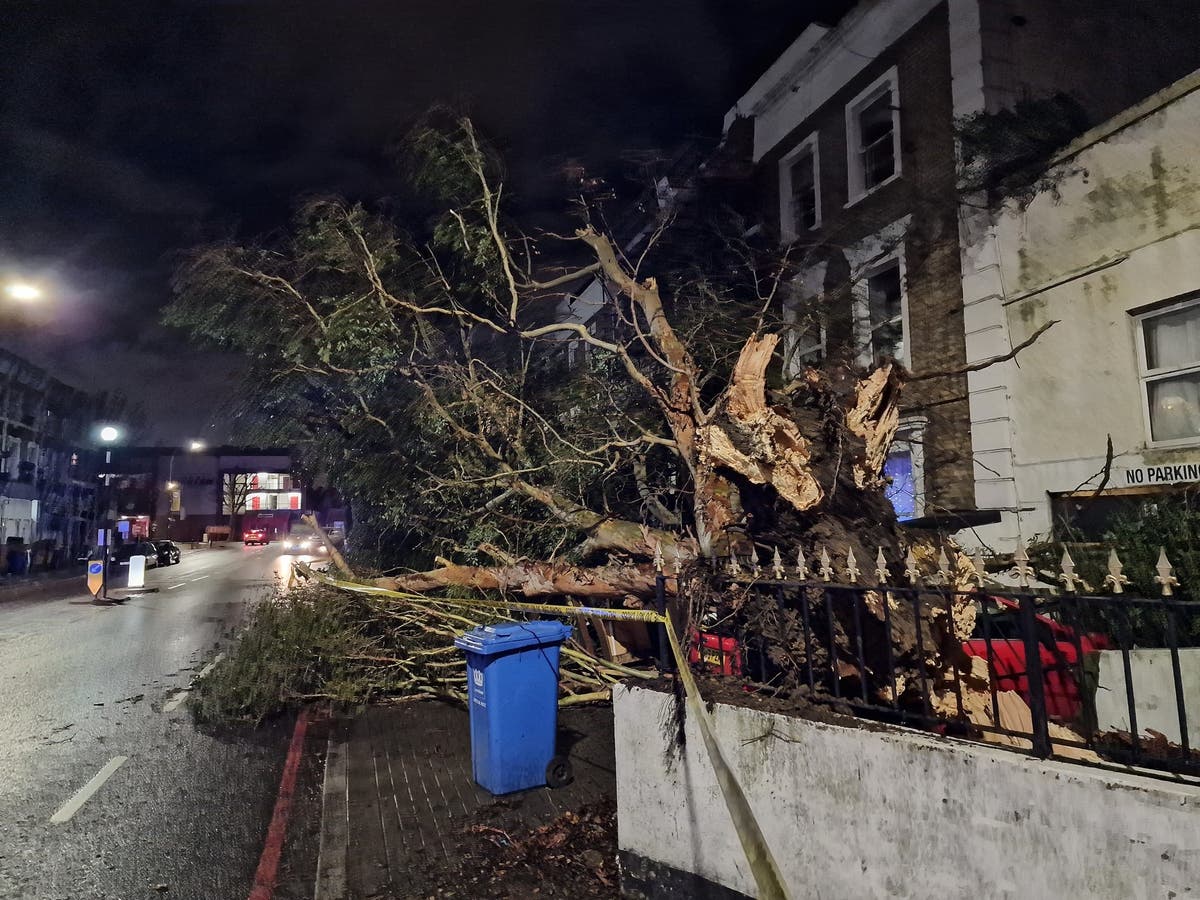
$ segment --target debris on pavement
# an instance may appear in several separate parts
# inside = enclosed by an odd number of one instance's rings
[[[455,853],[448,857],[429,857],[421,868],[410,870],[412,892],[396,897],[414,898],[481,898],[540,897],[555,898],[614,897],[618,895],[615,803],[609,798],[563,813],[549,824],[525,831],[507,830],[480,822],[465,826],[455,837]]]

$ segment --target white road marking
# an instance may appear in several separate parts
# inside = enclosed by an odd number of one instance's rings
[[[316,877],[315,900],[340,900],[346,896],[346,872],[348,849],[348,790],[347,767],[348,747],[344,740],[336,740],[332,734],[328,740],[323,792],[321,834]]]
[[[178,588],[182,587],[187,583],[185,582],[181,582],[181,583],[174,585],[170,586],[167,590],[174,590]]]
[[[203,575],[193,579],[191,581],[193,582],[205,579],[206,578],[210,576],[208,575]]]
[[[125,756],[117,756],[112,759],[49,819],[52,824],[61,824],[70,820],[78,811],[129,758]]]
[[[225,657],[223,651],[213,658],[197,675],[189,684],[188,688],[184,689],[173,697],[163,706],[162,711],[165,714],[171,713],[178,709],[185,701],[190,694],[192,687],[197,680],[201,679],[211,672],[214,667]]]

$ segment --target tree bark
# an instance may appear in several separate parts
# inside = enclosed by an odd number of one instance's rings
[[[539,561],[522,561],[513,565],[493,567],[450,565],[420,573],[375,579],[376,585],[392,590],[425,593],[451,587],[516,594],[529,598],[544,598],[570,596],[590,600],[621,600],[629,596],[648,598],[655,595],[656,571],[651,563],[616,564],[593,568]],[[675,589],[675,579],[667,578],[667,588],[671,594]]]

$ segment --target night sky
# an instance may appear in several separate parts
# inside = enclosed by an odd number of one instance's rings
[[[1,342],[83,387],[122,389],[150,412],[153,440],[224,437],[214,412],[235,381],[236,361],[185,348],[182,337],[158,324],[176,251],[230,233],[246,237],[284,225],[297,196],[331,191],[369,200],[395,193],[400,182],[386,152],[415,117],[439,101],[467,110],[505,157],[515,198],[528,216],[563,207],[564,183],[553,175],[570,158],[604,171],[625,151],[671,147],[686,137],[717,137],[725,110],[811,19],[829,15],[845,3],[774,0],[405,0],[319,3],[224,0],[65,3],[0,0],[0,275],[38,278],[50,291],[38,308],[0,309]]]

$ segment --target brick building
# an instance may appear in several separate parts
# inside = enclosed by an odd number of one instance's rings
[[[748,146],[763,226],[788,248],[800,270],[787,295],[784,312],[793,324],[786,352],[789,367],[822,360],[831,365],[865,366],[894,358],[913,375],[904,392],[901,427],[886,471],[893,477],[893,500],[902,518],[953,529],[994,520],[1015,501],[990,487],[990,471],[996,462],[976,439],[977,392],[989,390],[986,372],[962,374],[969,360],[983,360],[971,310],[963,305],[963,278],[988,274],[963,260],[961,247],[981,245],[974,228],[987,201],[964,194],[959,163],[961,122],[1000,113],[1018,101],[1050,99],[1064,92],[1081,113],[1080,131],[1190,70],[1200,29],[1193,4],[1179,1],[1149,5],[1123,0],[864,0],[834,23],[810,25],[735,104],[725,118],[726,143]]]

